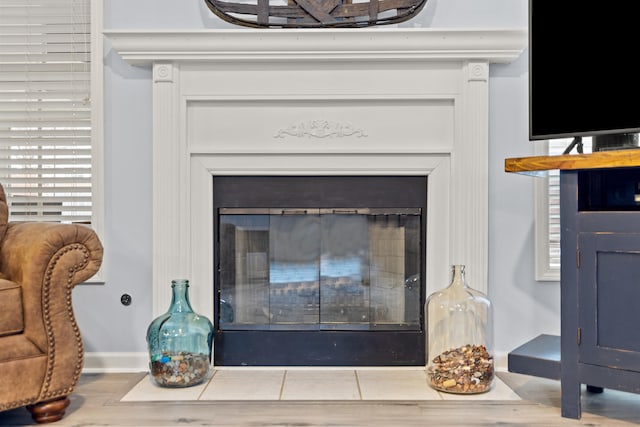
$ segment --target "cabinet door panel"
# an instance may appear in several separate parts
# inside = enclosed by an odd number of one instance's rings
[[[581,329],[580,362],[637,370],[640,364],[640,234],[592,233],[581,233],[579,237],[580,265],[578,270],[579,324]]]

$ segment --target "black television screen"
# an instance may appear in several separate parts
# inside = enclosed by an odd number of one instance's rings
[[[640,98],[640,67],[636,65],[640,52],[640,0],[610,0],[595,2],[572,0],[529,0],[529,140],[622,133],[640,133],[640,109],[636,105]]]

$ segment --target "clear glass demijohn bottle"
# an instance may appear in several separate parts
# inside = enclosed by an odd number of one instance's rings
[[[211,359],[213,332],[213,326],[209,319],[194,312],[189,302],[189,280],[172,280],[172,298],[170,306],[167,312],[153,320],[147,331],[147,339],[150,361],[150,377],[155,384],[165,387],[186,387],[198,384],[210,378],[212,370]]]
[[[491,303],[486,295],[469,287],[465,280],[465,270],[463,265],[454,265],[452,268],[451,281],[449,286],[430,295],[426,303],[428,334],[428,358],[427,373],[429,384],[436,390],[452,393],[469,394],[486,392],[491,389],[494,379],[494,363],[492,351],[493,328]]]

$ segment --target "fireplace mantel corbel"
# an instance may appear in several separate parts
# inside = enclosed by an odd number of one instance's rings
[[[158,315],[167,308],[170,296],[165,287],[174,278],[190,278],[197,312],[213,314],[213,282],[212,175],[272,174],[295,175],[363,174],[429,175],[427,227],[427,292],[442,287],[448,280],[449,264],[467,264],[468,277],[473,286],[486,292],[488,272],[488,191],[489,63],[509,63],[520,55],[528,40],[525,29],[434,29],[373,28],[367,29],[277,30],[105,30],[114,48],[128,64],[153,67],[153,269],[153,312]],[[313,122],[318,119],[360,130],[367,137],[277,138],[279,132],[294,124]]]

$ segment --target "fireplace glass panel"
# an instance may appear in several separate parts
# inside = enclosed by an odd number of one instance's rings
[[[219,326],[223,330],[420,330],[420,209],[244,209],[220,208],[220,295]]]
[[[319,304],[319,262],[320,220],[317,215],[306,215],[269,215],[269,287],[270,291],[268,305],[270,322],[262,326],[270,325],[271,329],[303,328],[309,325],[314,326],[318,324]]]

